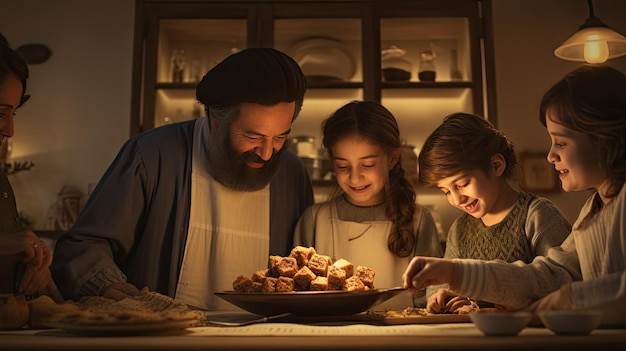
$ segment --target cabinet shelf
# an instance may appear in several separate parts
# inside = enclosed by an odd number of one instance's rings
[[[198,83],[170,83],[164,82],[166,83],[156,83],[155,86],[156,89],[163,89],[180,90],[184,90],[195,89],[197,84]]]
[[[229,54],[246,47],[273,47],[290,55],[301,65],[309,77],[303,108],[292,126],[292,135],[313,136],[317,148],[321,147],[321,122],[337,109],[352,100],[368,100],[380,102],[394,114],[400,128],[401,138],[417,152],[425,139],[440,123],[443,117],[453,112],[467,112],[485,116],[497,125],[496,115],[487,113],[494,111],[492,76],[491,37],[487,37],[490,19],[482,16],[489,1],[471,0],[328,0],[319,2],[302,0],[217,1],[201,0],[183,2],[171,0],[138,0],[141,4],[137,12],[134,54],[131,134],[136,134],[167,123],[194,118],[204,113],[196,98],[197,81],[212,67]],[[436,82],[418,81],[422,55],[426,49],[435,50]],[[172,54],[181,50],[185,53],[185,71],[181,82],[173,83]],[[401,68],[409,73],[410,81],[384,81],[383,67]],[[390,59],[383,51],[393,46],[403,49],[401,60]],[[311,66],[311,62],[322,62],[326,67]]]
[[[472,82],[454,81],[456,82],[385,82],[381,83],[381,88],[386,89],[446,89],[469,88],[473,88]]]
[[[386,89],[437,89],[472,88],[472,82],[464,81],[457,81],[453,82],[381,82],[381,88]],[[314,89],[363,89],[363,83],[361,82],[307,82],[307,88]],[[154,84],[156,89],[187,90],[196,88],[197,83],[174,83],[163,82]]]

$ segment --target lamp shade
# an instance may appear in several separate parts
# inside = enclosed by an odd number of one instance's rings
[[[555,56],[564,60],[594,63],[601,63],[606,61],[606,60],[626,55],[626,38],[620,34],[605,26],[599,26],[597,27],[590,27],[582,28],[573,35],[554,51]]]

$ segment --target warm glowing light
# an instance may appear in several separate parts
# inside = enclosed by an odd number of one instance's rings
[[[596,35],[590,35],[587,39],[584,44],[584,60],[588,63],[602,63],[606,62],[609,56],[609,47],[607,41],[601,39]]]
[[[592,0],[587,0],[589,11],[589,16],[582,26],[580,26],[578,31],[571,36],[561,45],[555,49],[554,54],[559,58],[564,60],[599,64],[603,63],[610,59],[626,56],[626,37],[615,31],[602,22],[599,18],[594,15]]]

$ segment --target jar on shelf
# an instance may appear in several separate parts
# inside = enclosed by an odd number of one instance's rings
[[[192,108],[192,118],[195,119],[201,118],[203,113],[202,109],[201,104],[198,100],[194,100]]]
[[[458,66],[458,58],[457,49],[452,49],[451,52],[450,63],[451,61],[450,74],[450,79],[453,81],[459,81],[463,79],[463,76]]]
[[[311,155],[317,154],[315,143],[315,137],[306,135],[298,135],[296,136],[290,137],[290,148],[297,156],[302,157],[311,157]]]
[[[410,80],[411,76],[411,62],[405,58],[406,50],[399,48],[392,44],[388,49],[381,50],[381,68],[383,81],[394,82],[405,82]]]
[[[185,53],[183,49],[174,49],[171,56],[171,74],[173,83],[182,83],[184,80],[184,75],[186,63]]]
[[[187,81],[191,83],[199,83],[202,77],[201,66],[201,58],[197,57],[192,57],[189,61],[188,70],[188,74]]]
[[[436,69],[434,61],[436,57],[436,52],[432,49],[428,49],[421,52],[420,57],[419,69],[418,76],[419,80],[425,82],[434,82],[436,78]]]

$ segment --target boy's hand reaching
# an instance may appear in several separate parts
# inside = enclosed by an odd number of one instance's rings
[[[427,286],[448,283],[452,280],[454,273],[454,266],[453,261],[446,259],[432,257],[416,256],[410,262],[402,277],[403,287],[408,289],[411,293],[416,293],[421,289]]]

